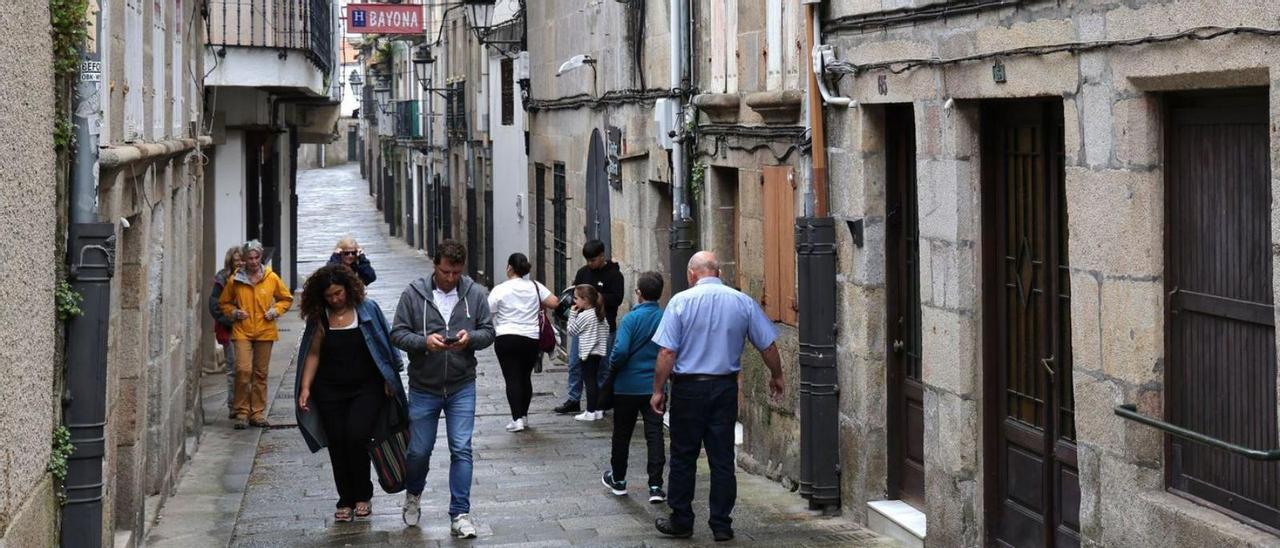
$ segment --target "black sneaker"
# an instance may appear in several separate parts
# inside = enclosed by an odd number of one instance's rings
[[[627,492],[626,480],[615,481],[611,471],[605,471],[602,476],[602,482],[614,495],[621,496],[625,496]]]
[[[666,493],[658,486],[650,486],[648,491],[649,495],[648,501],[652,504],[658,504],[666,501]]]
[[[717,542],[724,542],[729,541],[734,539],[734,531],[731,529],[720,529],[718,530],[713,530],[713,539]]]
[[[692,538],[693,532],[692,526],[686,529],[679,528],[673,524],[669,518],[657,518],[655,521],[655,528],[662,534],[677,538]]]
[[[578,413],[580,410],[580,402],[573,400],[568,400],[554,409],[554,412],[558,414],[567,414]]]

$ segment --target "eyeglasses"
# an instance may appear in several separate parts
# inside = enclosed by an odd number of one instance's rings
[[[341,255],[346,256],[356,256],[358,253],[358,251],[343,251],[342,250]]]

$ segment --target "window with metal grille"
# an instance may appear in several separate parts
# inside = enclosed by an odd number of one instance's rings
[[[514,121],[514,102],[513,79],[513,60],[509,58],[505,58],[500,61],[501,109],[501,125],[508,126],[513,125]]]
[[[558,290],[567,286],[568,281],[567,274],[568,251],[567,242],[567,202],[565,172],[565,164],[557,161],[553,166],[553,198],[554,218],[553,247],[555,286]]]

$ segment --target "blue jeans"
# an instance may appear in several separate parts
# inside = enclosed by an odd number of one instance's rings
[[[470,512],[469,494],[472,482],[473,459],[472,454],[472,436],[475,422],[476,404],[476,385],[473,383],[444,397],[411,388],[408,393],[410,424],[410,439],[407,456],[407,468],[406,489],[409,494],[420,495],[424,489],[430,459],[437,437],[438,424],[442,410],[445,418],[450,456],[449,478],[450,502],[448,512],[451,517]]]
[[[578,349],[578,338],[574,336],[569,338],[567,394],[566,400],[576,402],[581,400],[583,385],[581,362]],[[608,352],[602,362],[600,373],[597,377],[598,381],[605,381],[605,373],[608,369],[608,355],[612,352],[614,341],[614,334],[611,330],[608,340]],[[604,382],[600,382],[597,386],[602,386]]]

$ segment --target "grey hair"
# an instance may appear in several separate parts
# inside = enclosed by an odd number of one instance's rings
[[[719,264],[717,259],[712,252],[703,250],[696,253],[691,257],[688,263],[688,270],[694,272],[706,271],[715,273],[719,271]]]
[[[253,239],[255,240],[250,240],[244,243],[242,247],[242,254],[245,259],[250,252],[257,252],[261,259],[265,254],[264,246],[259,240]]]

